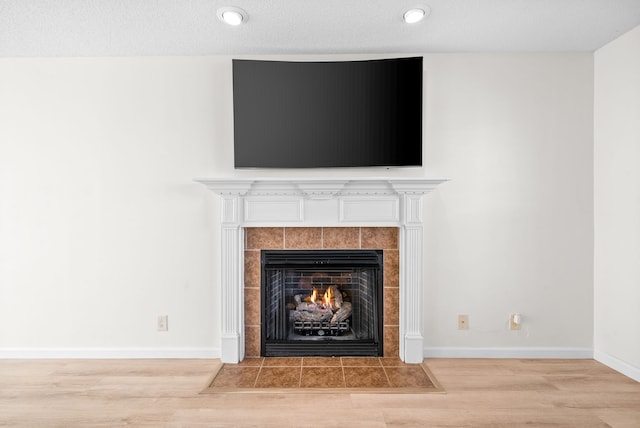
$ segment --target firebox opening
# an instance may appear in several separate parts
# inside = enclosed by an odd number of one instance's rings
[[[261,250],[262,273],[261,300],[261,356],[383,356],[383,313],[382,304],[383,252],[379,250]]]

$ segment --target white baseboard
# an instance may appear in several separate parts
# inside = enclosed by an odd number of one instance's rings
[[[425,358],[529,358],[537,358],[580,359],[591,359],[595,356],[592,348],[541,347],[496,347],[488,348],[466,347],[425,347],[424,352]]]
[[[220,348],[0,348],[0,359],[172,359],[201,359],[220,358]]]
[[[602,351],[594,350],[594,359],[603,364],[613,369],[638,382],[640,382],[640,368],[631,365],[625,362]]]

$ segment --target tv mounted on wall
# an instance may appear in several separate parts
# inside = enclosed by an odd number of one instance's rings
[[[358,61],[317,62],[233,60],[234,155],[236,168],[315,168],[393,166],[422,166],[422,94],[423,62],[421,57]]]

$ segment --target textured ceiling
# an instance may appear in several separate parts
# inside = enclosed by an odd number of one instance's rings
[[[0,0],[0,57],[176,55],[216,55],[388,53],[469,52],[526,52],[593,51],[640,24],[640,0],[228,0]],[[238,28],[225,25],[215,17],[218,8],[231,5],[241,7],[249,13],[249,20]],[[421,23],[409,25],[402,22],[402,14],[408,7],[430,6],[431,15]]]

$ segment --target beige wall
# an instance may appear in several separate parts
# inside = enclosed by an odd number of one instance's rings
[[[292,171],[233,171],[231,58],[223,57],[39,59],[4,59],[0,62],[0,355],[203,355],[213,355],[220,346],[219,267],[218,199],[191,179],[199,176],[336,175],[444,176],[453,179],[425,198],[425,342],[428,352],[499,353],[506,351],[575,355],[591,349],[593,334],[593,100],[593,55],[583,54],[425,54],[424,168]],[[519,333],[506,331],[508,312],[523,313],[523,328]],[[169,332],[156,332],[156,316],[169,314]],[[457,313],[469,314],[469,331],[456,330]]]
[[[640,381],[640,341],[637,327],[640,322],[640,78],[640,26],[595,52],[595,260],[595,357]]]
[[[438,55],[425,57],[426,96],[425,171],[453,179],[426,197],[425,266],[426,273],[425,314],[425,343],[433,355],[485,356],[546,355],[588,356],[592,345],[593,311],[592,273],[593,207],[592,185],[593,67],[591,54],[488,55]],[[521,331],[507,331],[508,315],[513,312],[521,312],[523,322]],[[456,314],[469,314],[469,331],[457,331]]]

